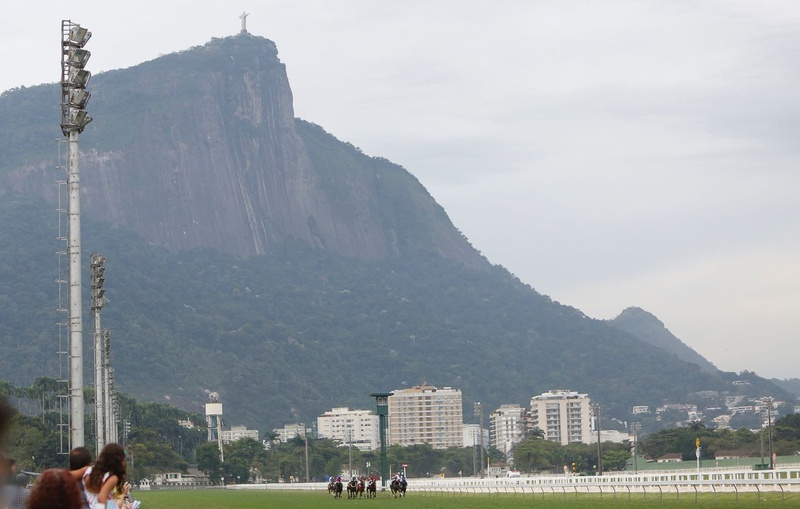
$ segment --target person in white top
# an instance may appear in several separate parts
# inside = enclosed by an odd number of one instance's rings
[[[106,445],[98,456],[93,466],[89,467],[83,475],[83,485],[88,505],[92,509],[117,509],[113,495],[115,489],[122,494],[126,481],[126,473],[125,452],[121,444],[111,443]]]

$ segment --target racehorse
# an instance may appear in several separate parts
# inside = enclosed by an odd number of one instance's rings
[[[405,496],[407,486],[407,482],[402,482],[398,479],[393,479],[390,485],[391,492],[394,498],[401,497]]]
[[[332,495],[334,493],[335,489],[335,479],[333,478],[331,478],[329,483],[327,487],[328,491],[328,493]]]
[[[333,493],[334,498],[342,498],[343,486],[342,482],[337,480],[334,484]]]
[[[357,496],[357,486],[358,482],[356,479],[352,479],[348,482],[347,486],[348,498],[356,498]]]
[[[356,486],[356,492],[359,498],[363,497],[363,496],[365,489],[364,477],[360,477]]]
[[[378,484],[374,477],[370,477],[369,481],[367,481],[367,498],[374,498],[378,496],[377,490]]]

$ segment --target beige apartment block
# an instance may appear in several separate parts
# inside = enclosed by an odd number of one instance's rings
[[[540,428],[544,433],[546,439],[566,445],[570,443],[592,443],[592,425],[593,421],[590,400],[587,394],[580,394],[574,391],[564,390],[552,390],[532,398],[530,405],[530,428]]]
[[[430,444],[433,448],[462,447],[463,441],[463,427],[462,394],[460,390],[448,387],[440,388],[429,385],[422,385],[407,389],[396,390],[388,399],[389,434],[388,443],[392,445],[396,444],[404,446],[419,444]]]

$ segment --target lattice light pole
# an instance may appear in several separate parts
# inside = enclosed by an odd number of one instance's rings
[[[72,448],[84,445],[83,350],[81,284],[80,186],[78,157],[79,153],[79,135],[92,119],[85,109],[91,94],[85,89],[91,75],[85,68],[91,53],[83,48],[92,35],[90,31],[68,20],[62,20],[61,105],[61,128],[64,135],[68,140],[68,169],[67,173],[69,229],[68,236],[69,282],[69,319],[70,341],[69,353],[70,363],[70,442]]]

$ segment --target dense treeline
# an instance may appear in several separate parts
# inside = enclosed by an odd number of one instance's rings
[[[720,451],[754,457],[768,455],[770,447],[775,454],[779,456],[799,454],[800,450],[800,414],[791,413],[774,421],[772,427],[766,426],[755,433],[746,427],[737,430],[708,428],[700,422],[689,426],[662,430],[648,435],[641,443],[641,451],[653,460],[669,453],[680,453],[683,460],[691,460],[695,458],[696,440],[700,440],[704,458],[715,458]]]
[[[194,449],[206,440],[204,417],[168,405],[149,402],[140,403],[124,394],[117,394],[121,421],[130,422],[129,433],[121,426],[119,433],[120,441],[125,445],[129,458],[129,468],[134,479],[150,476],[155,473],[169,471],[186,472],[190,464],[194,463]],[[7,381],[0,381],[0,397],[8,399],[16,410],[6,444],[8,457],[15,458],[22,469],[36,472],[46,468],[65,467],[67,463],[66,455],[68,440],[67,431],[59,426],[60,421],[58,395],[64,393],[62,385],[52,378],[39,377],[30,386],[15,386]],[[94,454],[94,423],[91,415],[87,414],[84,424],[86,444]],[[91,402],[94,394],[89,390],[85,390],[85,401]],[[183,427],[179,422],[192,423],[192,428]]]

